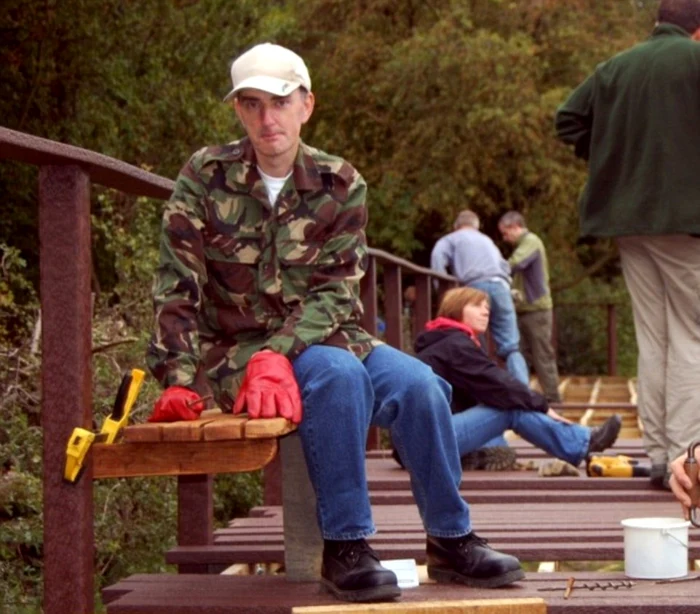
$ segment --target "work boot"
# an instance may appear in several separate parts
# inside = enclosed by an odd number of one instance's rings
[[[601,452],[610,447],[614,444],[619,434],[621,427],[621,417],[617,414],[615,414],[599,426],[591,428],[589,444],[587,454]]]
[[[324,540],[321,580],[323,586],[340,600],[354,602],[366,602],[389,601],[399,597],[401,593],[396,576],[393,572],[382,567],[376,554],[363,538],[358,540],[338,541]]]
[[[474,587],[494,588],[504,586],[523,579],[525,575],[517,558],[494,550],[481,538],[473,532],[458,538],[442,538],[427,536],[427,569],[429,577],[439,583],[460,583]]]

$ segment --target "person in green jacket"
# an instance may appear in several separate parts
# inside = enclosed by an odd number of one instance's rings
[[[154,282],[155,329],[147,353],[148,367],[165,390],[156,403],[151,422],[196,418],[209,394],[224,412],[247,412],[250,419],[284,417],[296,423],[316,501],[316,518],[323,540],[321,586],[343,601],[391,601],[401,594],[395,573],[383,567],[366,539],[375,532],[367,484],[365,457],[369,427],[387,428],[410,473],[413,492],[425,528],[427,572],[434,580],[483,587],[505,586],[525,577],[517,558],[492,549],[473,531],[469,506],[459,492],[462,470],[452,421],[449,385],[419,360],[378,340],[365,327],[359,284],[368,266],[366,182],[349,162],[303,143],[299,134],[313,113],[315,100],[304,59],[285,47],[264,42],[243,53],[231,65],[232,90],[226,97],[247,135],[238,141],[199,149],[182,168],[164,212],[159,263]]]
[[[700,0],[660,0],[657,23],[648,39],[600,64],[590,76],[574,90],[556,113],[556,131],[561,140],[573,146],[576,155],[588,161],[588,179],[579,202],[581,237],[614,237],[619,249],[624,277],[631,296],[638,349],[638,406],[644,429],[644,445],[652,463],[651,483],[668,488],[669,462],[680,456],[691,441],[700,437],[700,385],[700,172],[700,31]]]
[[[520,334],[521,348],[527,361],[534,369],[543,392],[548,402],[562,402],[558,389],[559,377],[555,352],[552,342],[553,318],[553,306],[549,282],[549,272],[546,251],[543,243],[539,237],[528,229],[523,215],[516,211],[509,211],[500,218],[498,228],[504,240],[516,247],[508,259],[513,279],[513,288],[516,292],[515,306]]]

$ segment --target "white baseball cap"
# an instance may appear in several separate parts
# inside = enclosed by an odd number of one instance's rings
[[[228,101],[239,91],[246,88],[258,89],[279,96],[287,96],[300,86],[304,87],[307,91],[311,91],[311,82],[308,70],[302,58],[292,51],[284,47],[269,43],[264,43],[255,46],[238,57],[233,63],[230,70],[233,88],[223,100]]]

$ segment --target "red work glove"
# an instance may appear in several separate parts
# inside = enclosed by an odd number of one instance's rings
[[[294,375],[292,364],[286,356],[269,350],[264,350],[254,354],[248,363],[243,381],[233,408],[233,414],[239,414],[246,406],[248,415],[252,418],[271,418],[279,416],[286,418],[297,424],[301,422],[302,416],[302,407],[300,391]]]
[[[189,389],[179,386],[173,386],[164,390],[160,398],[156,401],[152,415],[148,418],[148,422],[171,422],[183,420],[194,420],[198,419],[205,406],[204,400],[195,392]]]

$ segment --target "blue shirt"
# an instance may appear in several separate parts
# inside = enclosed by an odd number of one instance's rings
[[[497,246],[489,237],[476,229],[462,228],[442,237],[435,245],[431,254],[431,269],[443,273],[450,273],[459,279],[462,284],[467,285],[476,282],[499,279],[510,285],[510,266],[502,256]]]

